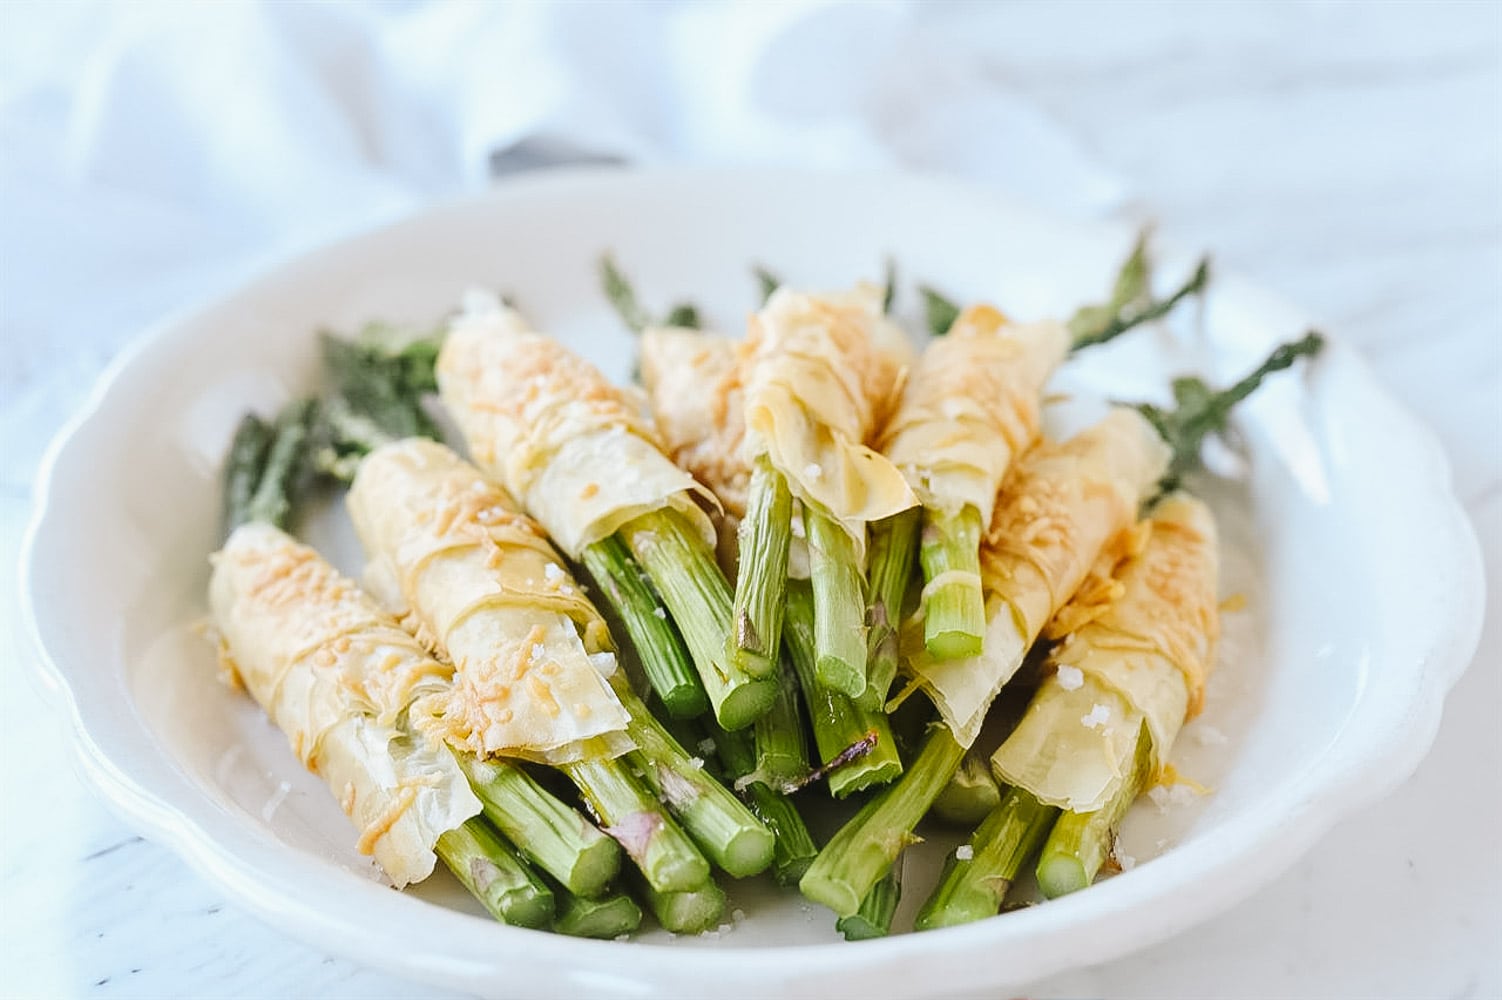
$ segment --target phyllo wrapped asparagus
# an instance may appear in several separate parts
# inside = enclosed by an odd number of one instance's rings
[[[605,538],[644,514],[669,508],[688,518],[707,541],[714,541],[713,528],[699,501],[714,504],[713,496],[664,455],[654,429],[627,394],[610,383],[594,366],[547,336],[534,332],[519,314],[494,299],[471,294],[466,309],[449,330],[436,367],[441,396],[464,435],[476,464],[497,478],[543,526],[571,558],[579,558],[587,545]]]
[[[1085,580],[1099,560],[1113,561],[1131,545],[1138,507],[1162,476],[1172,454],[1151,424],[1132,409],[1117,407],[1098,423],[1063,443],[1042,442],[1019,460],[1004,482],[981,553],[987,620],[983,652],[974,658],[936,660],[911,635],[904,644],[912,651],[907,666],[962,745],[969,746],[977,736],[992,700],[1019,668],[1027,652],[1048,623]]]
[[[865,444],[883,422],[892,403],[891,390],[898,380],[895,357],[882,347],[881,291],[874,286],[861,286],[850,294],[817,296],[780,288],[751,320],[743,371],[746,438],[742,449],[750,462],[765,454],[798,499],[836,522],[852,541],[857,553],[864,553],[866,525],[914,506],[917,501],[905,479],[892,463]]]
[[[1138,740],[1145,726],[1152,774],[1160,771],[1183,724],[1199,711],[1219,629],[1217,603],[1217,546],[1214,519],[1204,503],[1180,492],[1159,501],[1147,523],[1151,530],[1144,547],[1116,570],[1107,586],[1087,589],[1061,612],[1051,629],[1065,634],[1048,658],[1053,669],[1033,699],[1022,721],[991,759],[1000,779],[1027,790],[1042,802],[1079,813],[1101,809],[1133,767]]]
[[[449,749],[417,730],[417,718],[431,712],[449,689],[453,668],[434,659],[369,597],[313,551],[269,524],[254,522],[237,527],[215,558],[209,593],[223,661],[285,734],[302,763],[323,779],[360,832],[360,852],[372,855],[397,887],[426,878],[435,867],[437,840],[482,810]]]
[[[615,667],[609,632],[535,522],[517,510],[511,498],[443,445],[418,438],[377,447],[361,464],[347,499],[353,523],[371,559],[371,575],[399,593],[428,636],[456,666],[454,682],[440,723],[447,741],[482,757],[501,754],[559,765],[589,756],[613,756],[632,748],[624,731],[629,718],[604,677]]]

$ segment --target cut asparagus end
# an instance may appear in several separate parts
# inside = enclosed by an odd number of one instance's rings
[[[973,751],[967,753],[961,765],[934,803],[932,812],[937,818],[957,826],[973,828],[982,823],[1001,802],[1001,790],[990,768],[989,761],[982,755]]]
[[[901,878],[902,860],[900,856],[887,873],[871,890],[862,901],[856,914],[838,919],[836,926],[848,941],[873,939],[890,935],[892,921],[901,897]]]
[[[885,702],[899,667],[898,625],[900,621],[917,551],[922,509],[916,507],[872,524],[868,574],[868,592],[871,598],[868,613],[868,688],[859,701],[865,708],[880,709]]]
[[[553,892],[509,844],[484,821],[476,817],[468,820],[461,826],[440,835],[435,847],[440,858],[466,889],[498,920],[511,925],[536,928],[546,926],[554,916],[555,900]]]
[[[630,718],[627,730],[639,747],[627,757],[658,799],[664,803],[713,862],[737,878],[763,871],[773,859],[774,836],[743,803],[704,769],[703,759],[691,757],[634,693],[619,674],[611,682]]]
[[[780,884],[795,884],[801,878],[817,852],[817,847],[801,816],[789,798],[758,780],[751,780],[744,789],[753,811],[774,834],[775,840],[772,864],[774,876]],[[713,740],[721,763],[731,778],[740,779],[752,774],[756,766],[756,751],[751,733],[716,730]]]
[[[978,828],[962,852],[964,856],[952,856],[948,859],[939,885],[922,907],[916,921],[917,929],[924,930],[970,922],[994,915],[998,912],[1012,883],[1024,864],[1038,849],[1058,813],[1056,808],[1045,805],[1024,790],[1014,787],[1008,789],[998,805]]]
[[[597,899],[590,899],[569,894],[562,899],[552,926],[555,932],[572,936],[599,939],[611,939],[637,931],[642,919],[642,911],[637,902],[625,893],[615,892]]]
[[[935,725],[930,731],[919,753],[900,780],[869,801],[825,846],[800,882],[800,889],[807,898],[824,905],[842,917],[854,915],[866,895],[891,866],[902,849],[914,839],[912,832],[959,765],[965,751],[945,726]]]
[[[979,552],[982,529],[980,511],[969,505],[953,516],[936,510],[926,510],[920,555],[925,583],[922,601],[924,620],[925,646],[931,656],[943,660],[974,657],[980,654],[986,625],[984,598],[981,584]]]
[[[756,761],[755,774],[774,788],[786,789],[803,780],[810,771],[804,721],[799,702],[798,686],[791,667],[780,663],[777,675],[777,696],[770,710],[755,722],[753,732]]]
[[[685,643],[717,719],[726,729],[738,729],[750,724],[769,709],[777,692],[769,671],[761,677],[747,672],[729,660],[727,642],[732,627],[731,592],[710,548],[679,511],[659,510],[638,517],[618,533],[660,594]]]
[[[1145,725],[1139,733],[1133,757],[1133,766],[1101,809],[1085,813],[1065,812],[1060,815],[1045,843],[1036,870],[1037,883],[1045,897],[1052,898],[1085,888],[1091,884],[1113,848],[1116,832],[1127,810],[1150,781],[1153,767],[1150,735]]]
[[[670,892],[660,891],[638,878],[634,878],[633,886],[664,930],[681,934],[698,934],[716,927],[721,919],[726,903],[726,894],[714,881],[707,881],[689,890]]]
[[[608,834],[617,841],[651,884],[661,892],[683,891],[701,884],[710,877],[708,862],[680,826],[666,814],[642,784],[619,759],[574,762],[561,768],[576,785]]]
[[[582,554],[582,561],[607,604],[626,631],[649,683],[660,698],[666,711],[675,718],[694,718],[708,710],[709,701],[687,649],[627,547],[618,537],[612,536],[588,546]]]
[[[814,613],[811,586],[805,581],[790,580],[788,584],[784,640],[807,707],[821,763],[826,767],[849,747],[875,733],[876,742],[867,753],[828,773],[827,783],[832,795],[842,798],[858,790],[888,783],[902,774],[902,764],[887,716],[878,709],[868,709],[858,701],[819,683],[815,663]]]
[[[867,688],[866,666],[865,601],[854,541],[836,521],[809,506],[804,507],[804,521],[809,550],[811,582],[813,593],[816,673],[821,683],[852,698],[860,697]]]
[[[785,479],[764,454],[755,460],[748,489],[746,513],[738,528],[739,567],[733,602],[733,627],[729,640],[729,655],[739,669],[754,677],[769,676],[775,671],[779,652],[783,612],[783,594],[791,535],[792,497]]]
[[[547,792],[520,768],[500,760],[482,761],[471,755],[458,753],[457,758],[471,786],[482,804],[486,818],[533,862],[576,895],[591,896],[599,894],[621,869],[621,852],[619,846],[574,809]]]

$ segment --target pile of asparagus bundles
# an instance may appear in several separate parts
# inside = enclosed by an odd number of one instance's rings
[[[325,781],[359,831],[357,843],[399,887],[428,877],[441,861],[499,921],[612,939],[638,929],[645,909],[665,930],[691,934],[719,926],[727,901],[721,882],[766,873],[834,911],[847,938],[889,934],[901,890],[901,856],[926,816],[974,830],[918,912],[920,930],[994,916],[1028,863],[1047,897],[1087,887],[1107,863],[1125,810],[1162,776],[1179,728],[1200,709],[1218,630],[1216,526],[1207,507],[1182,489],[1202,444],[1266,375],[1320,350],[1317,333],[1281,348],[1241,382],[1218,392],[1191,376],[1173,382],[1174,408],[1114,405],[1099,423],[1064,441],[1043,435],[1045,386],[1068,356],[1160,318],[1207,285],[1204,263],[1171,296],[1154,297],[1145,238],[1125,262],[1108,299],[1063,321],[1015,322],[991,304],[959,306],[924,288],[930,334],[921,349],[890,314],[895,282],[826,295],[792,290],[761,271],[764,300],[741,340],[702,331],[696,307],[676,305],[657,323],[607,257],[605,293],[640,339],[640,391],[618,386],[497,297],[474,292],[436,334],[415,335],[375,326],[350,341],[324,335],[325,394],[290,404],[269,423],[247,415],[232,442],[225,475],[227,539],[215,559],[209,594],[223,663],[285,733],[302,763]],[[348,485],[345,502],[368,561],[361,582],[351,581],[286,532],[319,484]],[[800,812],[817,796],[857,804],[822,848]],[[467,459],[441,441],[434,395],[460,432]],[[1002,691],[1033,687],[1025,712],[993,710]],[[983,728],[1000,740],[989,758],[977,749]]]

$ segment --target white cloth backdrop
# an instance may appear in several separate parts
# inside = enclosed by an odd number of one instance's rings
[[[1502,8],[1495,4],[770,3],[562,4],[26,3],[0,2],[0,496],[6,562],[13,561],[39,454],[104,362],[144,325],[248,276],[262,263],[520,170],[579,160],[911,167],[960,174],[1069,215],[1154,214],[1175,241],[1198,247],[1309,305],[1333,332],[1358,342],[1398,391],[1439,429],[1456,463],[1457,486],[1482,528],[1494,582],[1502,556]],[[1185,940],[1044,991],[1129,993],[1424,992],[1502,991],[1497,952],[1478,943],[1502,925],[1502,863],[1486,838],[1500,827],[1494,780],[1502,768],[1494,718],[1502,657],[1496,597],[1482,655],[1455,699],[1431,763],[1393,802],[1346,826],[1281,885]],[[218,898],[157,847],[137,844],[84,793],[67,769],[61,719],[40,711],[13,655],[1,648],[0,694],[9,711],[0,770],[0,941],[26,943],[35,961],[8,964],[3,992],[72,993],[130,969],[137,992],[388,992],[396,987],[342,963],[331,966],[243,917],[182,923],[158,945],[153,927]],[[139,896],[144,930],[111,948]],[[53,821],[41,827],[16,820],[46,801]],[[1471,833],[1437,839],[1423,816]],[[6,572],[0,614],[9,617],[14,576]]]

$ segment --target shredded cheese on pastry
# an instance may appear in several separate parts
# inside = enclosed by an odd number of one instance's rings
[[[885,320],[881,315],[879,290],[865,286],[847,295],[817,296],[780,289],[751,320],[742,366],[746,433],[743,449],[746,463],[764,453],[787,479],[794,496],[833,517],[864,552],[866,524],[914,506],[918,501],[897,467],[866,444],[888,416],[903,368],[894,355],[878,346]]]
[[[909,376],[898,409],[882,433],[879,448],[902,472],[926,507],[956,515],[967,505],[979,510],[982,524],[990,521],[998,490],[1011,463],[1040,436],[1041,393],[1044,383],[1069,351],[1069,331],[1060,323],[1009,324],[992,306],[974,306],[964,310],[946,335],[930,341]]]
[[[631,748],[623,733],[627,716],[590,657],[607,649],[608,631],[535,522],[518,511],[509,496],[444,446],[416,438],[379,448],[364,459],[347,498],[351,517],[379,575],[394,579],[422,634],[456,665],[455,679],[440,712],[426,722],[452,744],[482,756],[505,754],[560,764],[582,758],[588,742],[600,738],[613,754]]]
[[[453,668],[434,659],[371,599],[312,550],[270,525],[254,523],[238,527],[214,559],[209,599],[224,660],[285,735],[305,767],[321,776],[361,831],[360,850],[373,856],[398,887],[426,877],[437,863],[433,848],[439,836],[480,811],[480,806],[448,750],[409,729],[408,716],[414,706],[449,690]]]
[[[1112,565],[1135,544],[1134,526],[1138,504],[1166,470],[1169,452],[1155,431],[1136,411],[1118,407],[1100,422],[1062,444],[1042,443],[1026,453],[1008,474],[980,552],[988,621],[982,653],[971,659],[936,660],[924,653],[912,627],[905,631],[904,645],[910,652],[908,668],[964,746],[973,743],[991,702],[1020,666],[1027,651],[1102,559]]]
[[[708,542],[714,539],[713,525],[695,498],[714,504],[714,497],[664,455],[654,428],[626,392],[611,384],[594,366],[547,336],[532,331],[520,315],[494,301],[477,302],[449,330],[436,366],[441,397],[464,434],[475,463],[494,476],[533,514],[571,558],[642,514],[666,508],[677,509],[692,520]]]
[[[1216,532],[1212,516],[1204,503],[1179,493],[1160,502],[1148,523],[1152,529],[1142,550],[1116,567],[1114,594],[1102,609],[1094,604],[1050,655],[1057,673],[1042,685],[1023,721],[993,757],[993,766],[1006,781],[1022,786],[1045,802],[1082,812],[1102,807],[1130,768],[1136,737],[1145,723],[1155,771],[1162,772],[1183,723],[1199,711],[1218,633]],[[1118,708],[1119,724],[1088,733],[1075,732],[1066,722],[1079,705],[1090,698],[1111,700]],[[1084,679],[1083,688],[1066,688],[1059,678]]]

